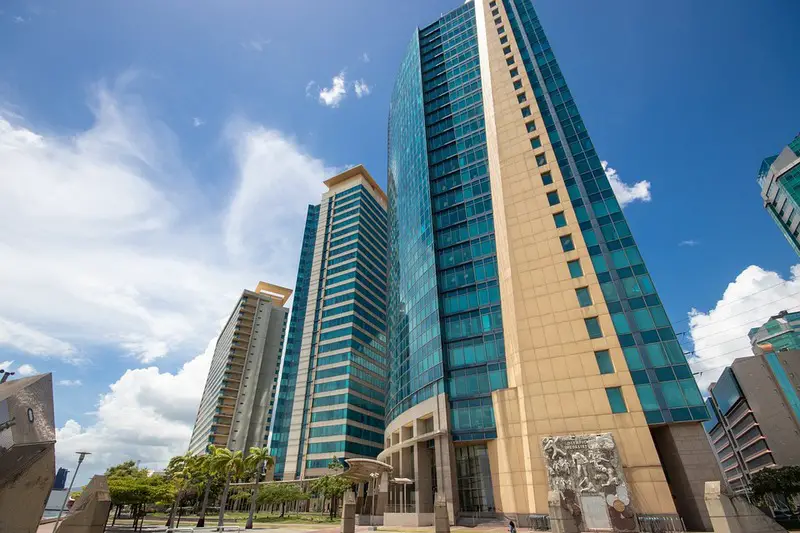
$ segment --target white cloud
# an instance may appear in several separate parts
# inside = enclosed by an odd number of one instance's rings
[[[701,390],[705,393],[709,384],[717,379],[722,370],[737,358],[752,355],[747,332],[754,327],[758,327],[782,310],[798,310],[800,306],[800,265],[792,266],[790,279],[783,279],[780,274],[751,265],[738,275],[726,288],[721,298],[709,312],[703,312],[693,309],[689,314],[689,326],[694,348],[694,356],[689,358],[694,372],[703,372],[696,377]]]
[[[72,379],[62,379],[57,382],[57,386],[58,385],[66,387],[77,387],[82,386],[82,381],[78,379],[70,380]]]
[[[331,83],[331,87],[327,88],[321,88],[319,92],[319,101],[320,103],[329,107],[338,107],[339,103],[345,98],[347,91],[345,77],[345,72],[341,71],[338,75],[334,76]]]
[[[36,368],[29,364],[22,364],[17,369],[17,373],[21,376],[25,377],[26,376],[31,376],[39,373]]]
[[[699,241],[692,239],[687,239],[689,240],[684,240],[679,242],[678,245],[681,246],[685,246],[692,247],[697,246],[701,243]]]
[[[193,117],[192,122],[192,123],[194,127],[199,127],[205,124],[205,121],[198,117]]]
[[[26,21],[26,19],[21,16],[15,16],[13,19],[15,23],[20,24],[18,23],[22,23]]]
[[[0,342],[32,355],[61,357],[74,362],[86,356],[81,352],[91,346],[115,346],[147,363],[170,354],[195,353],[201,341],[214,333],[218,319],[241,290],[262,279],[279,284],[292,284],[307,204],[318,200],[328,169],[322,162],[306,154],[296,142],[279,132],[239,121],[227,129],[225,137],[238,173],[219,189],[232,191],[230,199],[218,198],[217,189],[206,194],[180,161],[174,136],[163,124],[149,118],[146,109],[126,92],[124,82],[111,87],[96,86],[92,108],[96,120],[88,130],[59,135],[25,124],[22,118],[0,111],[0,227],[7,228],[0,235]]]
[[[79,360],[76,348],[68,343],[52,337],[40,331],[19,323],[0,318],[0,345],[10,346],[20,351],[33,355],[62,357],[71,361]]]
[[[151,469],[163,469],[171,457],[186,451],[211,360],[216,339],[212,339],[204,352],[185,364],[174,374],[162,372],[156,367],[141,368],[127,371],[114,383],[110,385],[110,391],[100,397],[94,416],[94,422],[85,426],[72,419],[66,421],[63,427],[57,430],[56,454],[59,466],[67,466],[72,463],[75,452],[82,450],[91,452],[81,473],[81,480],[87,480],[95,473],[101,473],[109,466],[127,460],[141,461],[141,466]],[[63,379],[59,384],[73,386],[80,383]]]
[[[365,63],[369,63],[370,61],[370,57],[367,52],[364,52],[361,57],[361,61]]]
[[[0,362],[0,370],[3,370],[7,372],[12,372],[18,377],[25,377],[37,374],[39,373],[32,365],[28,364],[23,364],[16,367],[14,365],[14,361],[9,360]]]
[[[623,182],[615,169],[609,166],[607,161],[601,161],[602,167],[621,206],[623,207],[636,201],[649,202],[651,199],[650,189],[651,185],[649,181],[643,180],[630,185]]]
[[[247,50],[260,53],[263,52],[267,45],[268,45],[272,42],[270,40],[260,39],[251,39],[251,40],[240,43],[243,48]]]
[[[235,170],[230,175],[194,177],[180,161],[174,135],[164,124],[150,118],[145,107],[127,92],[133,75],[110,87],[96,86],[93,101],[94,123],[84,131],[57,133],[25,123],[23,118],[0,110],[0,226],[5,229],[0,234],[0,341],[36,356],[57,356],[72,361],[88,357],[92,347],[112,348],[109,357],[122,350],[144,362],[198,353],[219,329],[219,317],[226,316],[241,290],[263,280],[292,287],[308,203],[318,202],[324,181],[335,169],[308,154],[290,136],[241,120],[231,122],[223,134]],[[109,464],[132,458],[151,468],[162,467],[169,457],[186,449],[211,356],[210,348],[173,374],[152,366],[127,370],[100,399],[90,421],[69,420],[59,429],[58,458],[61,466],[74,464],[73,452],[83,448],[93,452],[80,476],[101,473]],[[79,380],[60,380],[60,386],[79,386]],[[202,187],[211,180],[216,184],[211,191]],[[219,190],[230,191],[230,197],[220,197]]]
[[[369,95],[371,91],[371,87],[362,79],[354,82],[354,89],[357,97],[360,98]]]

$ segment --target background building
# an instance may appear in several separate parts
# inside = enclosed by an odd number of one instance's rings
[[[772,317],[760,327],[751,329],[748,334],[755,354],[757,351],[757,347],[762,346],[764,350],[776,352],[786,350],[800,350],[800,312],[789,312],[784,310]]]
[[[189,445],[189,452],[195,454],[205,452],[209,444],[234,450],[247,451],[250,447],[267,445],[270,425],[288,313],[288,308],[284,307],[291,294],[291,290],[260,281],[254,291],[244,290],[218,339]]]
[[[276,460],[275,479],[300,479],[324,474],[332,457],[376,457],[382,447],[384,406],[387,373],[385,359],[386,327],[386,196],[362,165],[324,181],[327,188],[320,205],[309,209],[297,283],[297,293],[290,329],[271,447]]]
[[[800,255],[800,134],[777,155],[764,159],[760,168],[757,180],[761,188],[761,195],[765,208],[796,252]]]
[[[390,109],[388,182],[390,242],[388,322],[390,371],[385,449],[378,458],[392,463],[395,475],[413,480],[411,502],[416,512],[406,523],[422,523],[430,518],[434,492],[445,492],[453,518],[461,513],[515,516],[525,523],[529,514],[548,513],[547,496],[550,488],[574,488],[589,527],[604,528],[626,518],[607,504],[598,487],[585,491],[558,477],[542,448],[545,438],[611,433],[601,441],[620,457],[622,472],[617,472],[619,504],[640,514],[681,515],[691,530],[710,529],[703,499],[704,482],[721,476],[700,423],[709,417],[696,383],[530,0],[478,0],[466,3],[414,34],[396,80]],[[390,510],[404,489],[390,488]]]
[[[732,489],[740,492],[748,486],[752,474],[768,466],[800,465],[800,400],[797,393],[800,388],[800,351],[793,349],[774,351],[767,345],[761,345],[768,350],[757,347],[755,356],[737,359],[724,370],[718,381],[709,387],[710,397],[706,400],[712,417],[705,425],[725,477]]]

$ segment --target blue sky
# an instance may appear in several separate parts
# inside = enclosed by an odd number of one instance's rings
[[[105,2],[9,0],[0,5],[0,173],[0,220],[6,229],[0,241],[0,360],[54,372],[56,388],[61,463],[79,446],[96,448],[85,475],[129,456],[155,468],[184,445],[201,389],[208,345],[239,291],[263,279],[292,286],[305,204],[318,197],[321,179],[345,166],[362,162],[382,185],[386,179],[386,119],[393,80],[411,33],[459,4],[442,0],[310,2],[174,1]],[[746,349],[745,330],[778,310],[799,305],[800,284],[790,269],[799,261],[762,208],[754,178],[762,157],[778,152],[800,129],[800,107],[797,103],[800,5],[793,1],[681,0],[665,3],[616,0],[604,2],[539,0],[535,5],[600,155],[627,185],[649,181],[650,201],[632,201],[624,210],[678,332],[695,327],[700,367],[713,371]],[[689,321],[687,314],[693,307],[702,312]]]

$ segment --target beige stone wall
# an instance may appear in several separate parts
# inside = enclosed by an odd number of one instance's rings
[[[648,427],[621,350],[553,152],[501,0],[496,2],[505,32],[499,35],[488,0],[476,0],[476,7],[499,272],[509,388],[492,394],[499,438],[490,444],[495,498],[498,509],[506,513],[548,513],[547,477],[541,449],[541,437],[552,435],[611,432],[617,443],[636,510],[645,513],[676,513],[673,501]],[[605,387],[621,387],[629,412],[612,415]],[[609,350],[617,372],[601,376],[594,355],[595,350]],[[605,336],[590,340],[583,319],[597,316]],[[580,308],[574,289],[588,286],[594,305]],[[580,260],[584,275],[572,280],[566,261]],[[563,252],[559,236],[571,234],[576,250]],[[563,210],[568,226],[556,229],[552,214]],[[550,207],[546,193],[557,190],[561,203]],[[551,172],[554,184],[543,186],[541,172]],[[549,164],[537,166],[536,155],[544,153]],[[543,146],[533,150],[529,139],[538,136]],[[524,118],[520,109],[529,105],[532,115]],[[529,134],[525,125],[533,120],[537,128]],[[517,95],[524,92],[528,100],[519,104]],[[522,88],[515,91],[512,81],[521,80]],[[520,72],[515,78],[509,74],[513,67]],[[501,35],[509,38],[507,44],[500,44]],[[503,53],[504,46],[510,46],[511,54]],[[509,57],[514,57],[514,65],[506,64]]]

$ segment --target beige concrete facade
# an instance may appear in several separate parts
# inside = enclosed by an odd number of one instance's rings
[[[496,23],[488,8],[489,0],[475,0],[486,127],[509,388],[492,393],[498,436],[489,446],[494,496],[498,512],[509,514],[548,513],[548,480],[540,442],[545,436],[610,432],[618,446],[635,510],[640,513],[676,514],[675,505],[615,332],[554,155],[510,26],[506,28],[507,43],[501,45]],[[606,387],[621,387],[628,413],[612,414],[605,391]],[[609,350],[616,372],[601,376],[593,353],[598,350]],[[590,339],[583,319],[597,317],[603,332],[602,338]],[[594,305],[580,308],[574,289],[588,287]],[[566,262],[579,259],[584,276],[572,279]],[[571,235],[576,249],[564,253],[560,241],[563,235]],[[555,228],[552,214],[563,211],[568,223],[564,228]],[[555,190],[562,202],[551,207],[546,194]],[[502,25],[508,21],[502,2],[497,2]],[[540,174],[550,172],[554,183],[544,186]],[[531,138],[539,136],[541,148],[532,149]],[[540,153],[547,157],[547,165],[536,164]],[[522,115],[522,107],[530,107],[531,114],[527,118]],[[527,100],[520,104],[518,96],[524,92]],[[515,91],[514,80],[519,80],[523,86]],[[513,78],[509,72],[516,67],[518,74]],[[530,134],[528,124],[533,121],[535,128]],[[503,53],[504,46],[510,46],[511,53]]]

